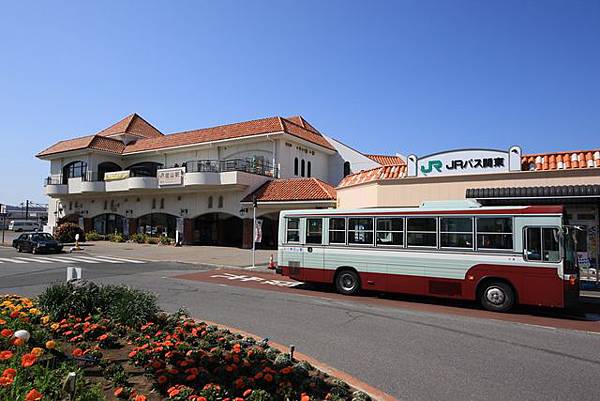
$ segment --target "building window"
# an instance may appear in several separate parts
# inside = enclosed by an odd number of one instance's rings
[[[305,161],[303,158],[301,161],[301,176],[304,177],[305,177]]]
[[[329,218],[329,244],[345,244],[346,242],[345,229],[346,231],[346,222],[345,218]]]
[[[69,203],[69,210],[72,210],[73,204],[71,200]]]
[[[297,156],[294,160],[294,175],[298,176],[298,159]]]
[[[71,178],[85,177],[87,173],[87,163],[82,161],[76,161],[70,163],[63,167],[63,184],[68,184],[68,179]]]
[[[223,208],[224,199],[223,196],[219,196],[218,201],[218,208]]]
[[[308,161],[307,166],[307,177],[311,177],[311,161]]]
[[[348,218],[348,244],[362,244],[373,245],[373,218]]]
[[[440,218],[440,247],[457,248],[464,248],[473,249],[473,223],[472,218]]]
[[[208,198],[208,208],[213,208],[213,198],[214,197],[210,196]]]
[[[164,198],[161,198],[160,203],[160,209],[164,209],[165,201],[164,203]]]
[[[156,207],[156,200],[154,197],[152,200],[152,209],[155,209]]]
[[[289,218],[287,219],[286,242],[291,242],[298,243],[299,241],[299,231],[300,233],[299,226],[299,218]]]
[[[309,218],[307,221],[306,244],[322,244],[322,218]]]
[[[351,174],[351,169],[350,162],[346,161],[345,160],[343,167],[343,176],[345,177]]]
[[[106,200],[104,200],[104,210],[107,210],[108,206],[108,201]]]
[[[513,240],[512,219],[508,217],[501,218],[477,218],[477,247],[480,249],[486,249],[509,250],[513,249]]]
[[[407,218],[407,246],[437,247],[437,234],[436,219],[432,217],[433,218]]]
[[[402,218],[378,218],[376,224],[377,228],[376,241],[377,245],[390,245],[403,246],[403,239],[404,223]]]

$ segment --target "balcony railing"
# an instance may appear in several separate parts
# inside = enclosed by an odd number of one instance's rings
[[[242,159],[232,159],[230,160],[194,160],[185,162],[181,166],[175,165],[168,167],[183,167],[187,173],[210,172],[216,173],[238,171],[270,177],[277,177],[277,170],[271,163],[260,160]],[[63,175],[54,175],[44,179],[44,185],[66,185],[68,180],[63,180]],[[104,181],[97,172],[88,171],[80,177],[72,177],[79,178],[84,182],[91,182]],[[156,177],[156,173],[153,174],[146,170],[140,170],[132,169],[130,172],[130,177]]]
[[[270,177],[274,177],[277,175],[274,166],[270,163],[258,160],[236,159],[229,160],[194,160],[183,163],[182,167],[184,167],[188,173],[205,172],[213,172],[218,173],[223,172],[238,171]]]

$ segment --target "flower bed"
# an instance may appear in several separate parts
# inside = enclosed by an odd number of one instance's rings
[[[15,296],[0,297],[0,400],[64,400],[63,381],[69,372],[75,373],[74,401],[117,400],[151,401],[156,400],[204,401],[321,400],[368,400],[368,396],[351,388],[345,383],[319,371],[306,362],[298,361],[262,342],[201,322],[190,319],[183,313],[169,314],[158,312],[152,304],[142,320],[119,319],[120,312],[99,303],[102,297],[86,296],[87,291],[96,294],[104,292],[129,299],[134,306],[138,296],[142,297],[140,302],[151,303],[137,290],[128,295],[124,287],[98,287],[91,285],[64,289],[62,284],[45,292],[37,301]],[[74,305],[66,308],[59,300],[66,299]],[[20,330],[25,330],[32,336],[27,340]],[[83,299],[79,304],[72,294]]]

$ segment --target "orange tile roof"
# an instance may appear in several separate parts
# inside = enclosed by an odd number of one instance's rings
[[[600,167],[600,150],[589,150],[585,151],[576,151],[536,154],[522,155],[521,162],[523,171],[536,171],[555,170]]]
[[[198,144],[226,139],[231,139],[276,132],[284,132],[331,150],[336,150],[323,136],[300,116],[292,117],[293,121],[279,117],[272,117],[208,128],[182,132],[167,135],[163,134],[135,113],[118,122],[94,135],[60,142],[40,152],[37,156],[44,156],[52,154],[85,148],[98,148],[90,146],[94,138],[101,137],[109,140],[112,135],[127,133],[140,136],[139,140],[122,147],[107,142],[93,141],[115,152],[125,154],[143,151]]]
[[[342,181],[338,184],[338,188],[343,188],[373,181],[393,179],[404,178],[406,175],[406,164],[400,165],[386,165],[367,170],[364,170],[357,173],[351,174],[343,178]]]
[[[93,149],[106,151],[120,154],[126,146],[120,141],[106,137],[101,137],[97,135],[90,135],[84,137],[76,138],[59,142],[43,150],[36,155],[38,157],[62,152],[86,149]]]
[[[136,113],[134,113],[127,116],[118,122],[99,132],[95,135],[103,136],[107,136],[124,133],[134,134],[146,138],[154,138],[164,136],[161,132]]]
[[[378,163],[382,165],[404,165],[405,163],[403,159],[401,157],[393,155],[384,155],[368,154],[364,154],[365,156]]]
[[[336,200],[336,189],[332,186],[316,178],[277,179],[268,181],[252,193],[245,197],[241,202],[251,202],[253,198],[260,202],[295,201],[332,201]]]

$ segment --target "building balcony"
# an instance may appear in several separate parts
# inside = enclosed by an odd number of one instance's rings
[[[191,187],[195,188],[224,186],[244,188],[277,176],[277,170],[269,163],[261,161],[234,159],[225,161],[209,160],[199,160],[189,161],[180,166],[176,165],[168,168],[160,168],[151,170],[127,170],[102,173],[100,177],[96,172],[87,171],[84,176],[65,179],[60,175],[48,177],[45,182],[45,193],[50,196],[58,197],[63,195],[101,193],[108,193],[153,190],[164,188]]]

